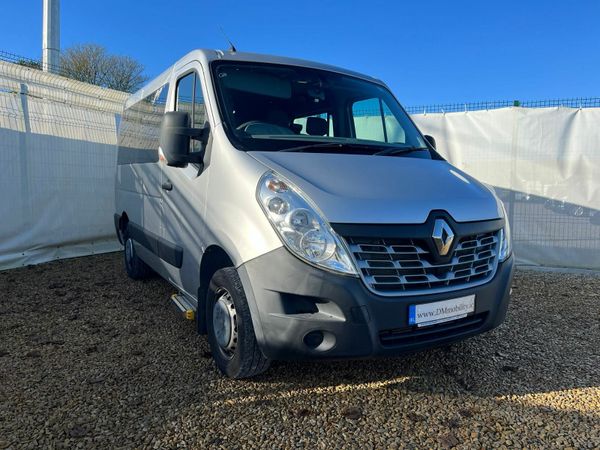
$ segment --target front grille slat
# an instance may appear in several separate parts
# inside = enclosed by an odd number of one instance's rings
[[[361,273],[363,280],[372,291],[386,295],[409,295],[430,293],[436,290],[456,290],[485,282],[492,278],[497,267],[497,255],[499,239],[499,231],[495,231],[460,237],[449,260],[441,263],[430,253],[426,242],[418,239],[396,238],[372,238],[350,237],[345,239]]]

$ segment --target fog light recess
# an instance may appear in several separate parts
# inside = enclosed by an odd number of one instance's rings
[[[327,351],[331,349],[335,346],[336,340],[335,335],[328,331],[314,330],[306,334],[303,339],[303,343],[309,348],[314,351],[323,352]]]
[[[303,340],[305,345],[312,349],[314,349],[318,347],[323,342],[324,338],[323,332],[318,330],[314,331],[311,331],[305,335]]]

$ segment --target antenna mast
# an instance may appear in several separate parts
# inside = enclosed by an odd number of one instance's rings
[[[231,41],[227,36],[223,30],[223,29],[220,25],[219,27],[220,31],[224,38],[229,44],[230,46],[229,51],[233,53],[235,53],[237,50],[233,43]]]

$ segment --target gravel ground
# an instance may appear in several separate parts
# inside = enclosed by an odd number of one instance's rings
[[[206,338],[195,335],[194,325],[179,318],[167,301],[172,289],[160,279],[137,283],[126,278],[120,255],[107,254],[0,272],[0,448],[131,448],[302,448],[545,447],[600,448],[600,276],[517,271],[509,317],[502,327],[444,350],[434,350],[404,358],[380,360],[317,363],[276,363],[266,375],[250,381],[230,381],[219,376],[209,355]]]

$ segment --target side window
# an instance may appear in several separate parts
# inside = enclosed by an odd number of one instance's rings
[[[387,142],[391,143],[395,143],[406,144],[406,137],[405,132],[403,128],[398,121],[396,117],[389,108],[386,103],[382,101],[382,105],[384,120],[384,124],[386,132],[387,138]]]
[[[150,150],[157,151],[159,144],[160,126],[165,110],[168,91],[168,85],[164,85],[148,95],[125,110],[120,124],[119,131],[118,145],[123,148]]]
[[[194,97],[194,112],[193,116],[192,123],[194,127],[200,128],[204,126],[206,120],[205,115],[205,105],[202,92],[202,89],[199,76],[196,74],[195,78]]]
[[[406,143],[405,131],[400,124],[385,102],[378,98],[371,98],[353,103],[352,108],[352,116],[355,132],[355,137],[361,139],[392,143]]]
[[[153,104],[155,108],[155,112],[161,115],[163,115],[165,111],[166,107],[168,92],[168,83],[160,88],[153,94],[154,98]]]
[[[356,102],[352,105],[352,115],[356,138],[361,139],[385,142],[385,131],[378,98],[370,98],[372,99],[363,100]]]
[[[203,127],[206,121],[205,112],[205,107],[200,80],[196,72],[192,72],[178,79],[176,91],[176,110],[188,112],[190,116],[190,123],[192,127],[199,128]],[[190,151],[199,151],[201,148],[201,142],[192,139]]]
[[[195,79],[195,73],[193,72],[179,79],[177,83],[176,98],[176,110],[188,112],[192,118],[193,110],[193,99]]]

